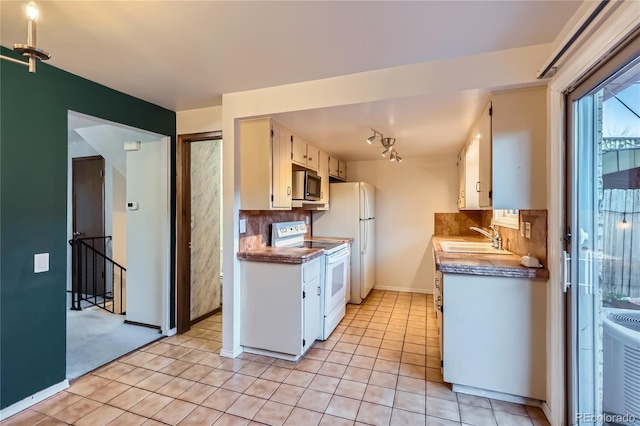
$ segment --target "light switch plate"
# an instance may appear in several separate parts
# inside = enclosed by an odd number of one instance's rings
[[[525,238],[531,238],[531,223],[529,222],[525,222]]]
[[[525,223],[526,222],[522,221],[520,223],[520,234],[523,238],[525,235]]]
[[[49,253],[42,253],[38,254],[34,254],[34,273],[38,273],[45,272],[49,271]]]
[[[239,224],[239,233],[246,233],[246,219],[240,219]]]

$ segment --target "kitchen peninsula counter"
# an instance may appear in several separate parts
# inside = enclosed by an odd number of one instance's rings
[[[309,248],[299,248],[277,247],[268,246],[266,247],[256,248],[238,252],[237,255],[238,259],[259,262],[283,263],[298,264],[305,263],[323,255],[324,251],[323,249]]]
[[[546,267],[538,268],[531,268],[520,265],[521,257],[515,254],[490,254],[480,253],[446,252],[442,249],[440,243],[446,241],[471,242],[487,242],[487,239],[474,237],[434,236],[432,238],[436,269],[444,273],[521,278],[527,278],[545,280],[549,279],[549,272]]]

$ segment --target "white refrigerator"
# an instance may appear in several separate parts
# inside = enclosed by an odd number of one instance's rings
[[[329,210],[322,212],[313,212],[312,235],[318,237],[350,237],[354,239],[351,249],[350,303],[360,304],[374,286],[376,278],[375,273],[375,187],[365,182],[347,182],[343,183],[331,183],[329,195]]]

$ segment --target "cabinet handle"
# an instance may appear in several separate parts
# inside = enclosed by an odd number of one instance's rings
[[[304,156],[302,157],[306,159],[308,157],[306,155],[302,155]]]
[[[476,183],[476,192],[480,192],[479,185],[480,185],[480,181],[479,181],[477,182]]]
[[[308,157],[308,160],[311,161],[313,160],[312,157]]]
[[[317,287],[317,295],[320,296],[321,292],[321,288],[319,287]]]
[[[291,188],[289,185],[287,188],[287,195],[291,195]]]

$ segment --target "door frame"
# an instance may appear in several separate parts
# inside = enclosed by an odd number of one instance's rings
[[[101,215],[100,219],[101,231],[97,236],[105,236],[105,220],[106,214],[105,210],[106,206],[105,197],[105,182],[106,160],[102,155],[90,155],[92,156],[75,157],[71,158],[71,234],[70,239],[75,239],[74,233],[77,229],[76,221],[77,217],[76,210],[76,164],[80,162],[89,161],[101,160],[102,179],[101,184]],[[74,250],[79,250],[79,246],[74,244],[71,248],[71,287],[72,297],[78,286],[77,267],[76,262],[77,258]],[[79,309],[80,300],[78,306],[74,306],[74,302],[72,300],[72,310]],[[106,243],[103,249],[106,256]]]
[[[550,277],[547,297],[548,307],[547,311],[548,349],[547,372],[547,398],[542,407],[552,425],[566,425],[570,415],[567,408],[567,378],[565,344],[566,339],[565,294],[562,289],[564,274],[562,259],[562,252],[564,248],[563,238],[565,234],[565,186],[561,184],[565,178],[565,150],[566,138],[565,93],[604,56],[634,31],[640,21],[637,14],[632,13],[635,6],[632,1],[611,3],[613,12],[607,16],[587,38],[581,48],[567,54],[567,60],[557,71],[548,85],[548,108],[547,171],[550,184],[548,195],[548,246]]]
[[[178,135],[176,147],[176,325],[178,334],[188,331],[191,326],[190,260],[191,210],[190,198],[191,194],[191,185],[190,172],[191,154],[190,143],[206,141],[222,141],[222,131],[207,132]]]

